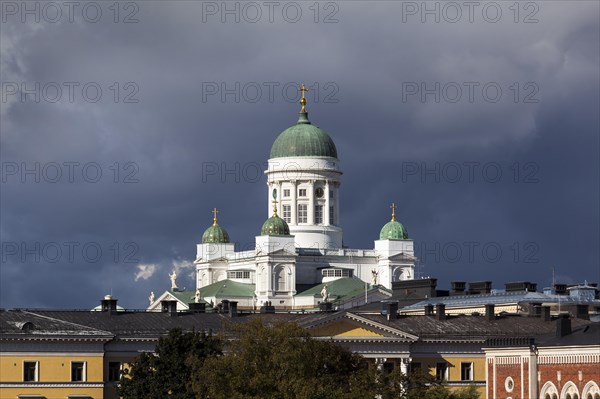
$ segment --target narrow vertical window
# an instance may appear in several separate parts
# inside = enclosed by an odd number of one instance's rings
[[[291,223],[291,206],[289,205],[283,205],[283,218],[287,223]]]
[[[307,223],[307,205],[305,204],[299,204],[298,207],[298,223]]]
[[[323,224],[323,206],[321,205],[316,205],[315,208],[315,224]]]
[[[334,220],[335,222],[334,215],[334,206],[330,206],[329,209],[329,224],[331,225],[335,225]]]
[[[472,363],[468,362],[469,363],[461,363],[461,380],[464,381],[469,381],[473,380],[472,369]]]
[[[108,381],[119,381],[121,377],[121,363],[119,362],[109,362],[108,365]]]
[[[27,361],[23,363],[23,381],[26,382],[31,382],[38,381],[38,362],[36,361]]]
[[[447,378],[447,363],[437,363],[436,366],[436,379],[440,381],[445,381]]]
[[[81,382],[85,381],[85,362],[72,362],[71,365],[71,381],[76,382]]]

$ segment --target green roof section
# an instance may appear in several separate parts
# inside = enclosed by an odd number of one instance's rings
[[[332,139],[326,132],[314,125],[309,121],[307,112],[300,112],[298,122],[281,133],[273,143],[270,154],[270,159],[285,157],[298,157],[302,156],[315,157],[328,157],[337,158],[337,149]]]
[[[229,279],[225,279],[201,288],[200,289],[201,296],[204,298],[209,297],[213,297],[227,299],[231,297],[246,297],[250,298],[254,297],[255,289],[255,284],[246,284],[234,281]]]
[[[288,224],[281,218],[275,213],[273,216],[266,220],[261,229],[260,235],[279,236],[290,236],[290,230]]]
[[[228,234],[226,230],[218,224],[215,219],[215,222],[211,226],[207,228],[203,234],[202,239],[202,244],[209,243],[230,243],[230,239]]]
[[[185,304],[194,303],[195,293],[195,291],[185,291],[169,290],[169,293]],[[202,300],[201,299],[201,303],[206,303],[206,301]]]
[[[329,296],[333,301],[346,298],[351,298],[365,293],[365,282],[357,278],[340,278],[333,281],[319,284],[303,292],[297,294],[297,296],[310,296],[314,297],[316,296],[321,297],[321,291],[326,283],[329,294]],[[370,284],[368,284],[368,290],[370,290],[374,287]]]
[[[393,220],[384,225],[380,232],[380,240],[405,240],[409,239],[408,233],[403,225],[394,219]]]

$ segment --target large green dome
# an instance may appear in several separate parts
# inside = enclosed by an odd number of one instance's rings
[[[261,229],[261,235],[278,235],[289,236],[290,232],[288,224],[281,218],[275,213],[273,216],[266,220]]]
[[[300,116],[298,122],[281,133],[273,143],[270,154],[270,158],[309,156],[328,157],[337,158],[337,150],[333,141],[328,134],[316,126],[311,124],[309,120],[306,112],[300,112]]]
[[[380,232],[380,240],[404,240],[409,239],[408,234],[406,230],[403,225],[396,220],[394,215],[391,221],[384,225]]]
[[[226,230],[217,223],[215,218],[213,225],[206,229],[202,237],[202,244],[209,243],[230,243],[229,235]]]

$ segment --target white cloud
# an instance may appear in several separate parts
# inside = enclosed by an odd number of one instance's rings
[[[137,281],[141,279],[146,280],[150,278],[156,272],[157,268],[158,267],[154,264],[141,264],[137,265],[137,271],[135,274],[135,281]]]

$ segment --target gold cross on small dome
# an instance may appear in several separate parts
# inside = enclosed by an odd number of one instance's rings
[[[216,209],[218,208],[213,208],[212,212],[213,214],[213,226],[216,226],[217,224],[217,213],[220,212]]]
[[[305,97],[305,92],[309,90],[307,89],[306,89],[304,84],[302,83],[300,88],[301,94],[300,105],[301,103],[301,113],[305,113],[306,111],[305,107],[307,102],[306,98]]]
[[[392,203],[390,206],[390,207],[392,210],[392,221],[395,221],[396,219],[395,210],[397,206],[396,207],[395,203]]]

